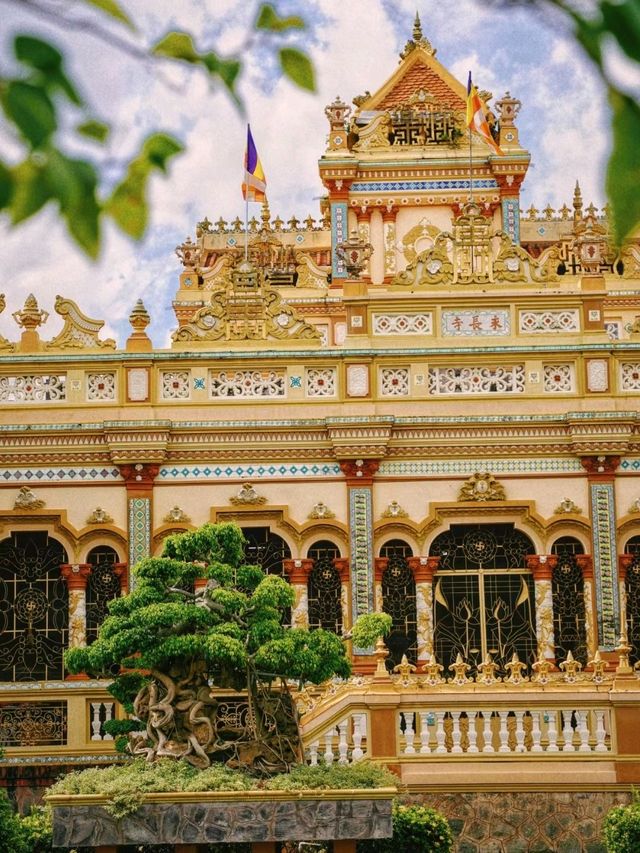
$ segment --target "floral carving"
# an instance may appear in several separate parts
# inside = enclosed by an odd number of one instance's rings
[[[565,498],[555,509],[553,514],[564,514],[569,513],[578,515],[582,513],[582,509],[577,506],[570,498]]]
[[[167,513],[163,519],[163,523],[173,523],[177,522],[190,523],[191,519],[180,507],[176,505]]]
[[[14,504],[14,509],[18,509],[35,510],[43,508],[46,503],[42,500],[37,498],[28,486],[23,486],[20,489]]]
[[[460,490],[458,497],[458,501],[500,501],[506,499],[504,487],[498,482],[493,475],[488,472],[481,473],[477,472],[470,477],[463,485]]]
[[[89,524],[109,524],[113,523],[114,519],[104,510],[100,507],[97,507],[88,517],[86,523]]]
[[[104,321],[91,319],[81,311],[74,301],[58,295],[56,298],[54,308],[57,314],[64,318],[64,326],[60,333],[45,345],[47,349],[85,349],[98,348],[115,350],[116,344],[113,339],[100,340],[97,335],[104,325]]]
[[[244,483],[238,493],[230,498],[230,502],[235,505],[258,505],[266,503],[266,498],[258,494],[253,486],[249,483]]]
[[[335,517],[335,513],[330,510],[322,501],[316,503],[311,511],[308,516],[309,519],[327,519]]]
[[[408,517],[408,513],[401,507],[397,501],[393,500],[389,504],[385,511],[381,515],[382,518],[391,518]]]

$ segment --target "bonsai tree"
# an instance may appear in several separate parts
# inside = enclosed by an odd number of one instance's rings
[[[343,639],[328,631],[287,627],[282,620],[294,602],[294,590],[282,577],[266,575],[258,566],[244,564],[244,538],[239,527],[232,524],[206,525],[197,530],[167,538],[162,557],[142,559],[133,570],[134,588],[128,595],[112,600],[96,641],[90,647],[69,649],[64,658],[69,671],[114,678],[109,690],[134,719],[106,723],[111,734],[128,735],[127,749],[134,754],[144,754],[149,762],[161,757],[183,758],[201,769],[216,761],[265,773],[284,771],[302,758],[295,707],[284,680],[319,683],[335,675],[346,678],[351,673]],[[384,613],[360,617],[352,631],[353,640],[361,647],[369,646],[389,630],[391,618]]]

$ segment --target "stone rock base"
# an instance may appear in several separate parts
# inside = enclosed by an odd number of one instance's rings
[[[411,795],[410,801],[439,809],[449,820],[456,836],[455,853],[606,853],[602,837],[602,824],[607,813],[614,805],[627,805],[632,797],[627,792],[515,792],[511,793],[428,793]]]

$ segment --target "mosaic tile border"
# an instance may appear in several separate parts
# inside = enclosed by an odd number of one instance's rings
[[[11,483],[34,482],[42,483],[77,482],[124,482],[118,469],[114,467],[61,467],[59,468],[9,469],[0,469],[0,482]]]
[[[451,179],[446,180],[404,181],[392,181],[356,182],[351,185],[351,193],[360,192],[410,191],[423,190],[470,190],[470,179]],[[473,179],[473,189],[497,189],[498,185],[495,179]]]
[[[256,479],[325,477],[332,478],[340,475],[340,466],[336,463],[309,463],[305,462],[288,464],[275,464],[266,462],[244,466],[236,465],[203,465],[161,466],[157,481],[202,480]]]
[[[347,275],[346,268],[343,260],[338,257],[335,248],[337,244],[346,241],[348,237],[348,210],[346,202],[331,202],[331,221],[332,243],[332,273],[335,278],[345,278]]]
[[[350,541],[351,564],[352,608],[352,624],[361,615],[373,612],[374,606],[373,545],[372,493],[370,488],[356,488],[349,489]],[[354,654],[365,654],[369,650],[354,649]]]
[[[519,199],[516,197],[510,197],[502,199],[503,229],[511,238],[515,244],[520,244],[520,218]]]
[[[434,475],[458,475],[469,476],[476,472],[489,471],[494,474],[517,473],[515,474],[578,473],[583,474],[584,470],[578,458],[505,458],[499,459],[478,457],[446,460],[404,461],[382,461],[378,472],[379,476]]]
[[[619,591],[617,579],[615,536],[615,503],[613,483],[592,483],[590,488],[593,525],[593,553],[599,641],[600,648],[610,651],[615,649],[618,641],[619,623]]]
[[[151,552],[151,503],[149,498],[138,498],[129,498],[129,566],[133,567],[141,560],[149,556]],[[130,571],[130,584],[132,587],[133,575]]]

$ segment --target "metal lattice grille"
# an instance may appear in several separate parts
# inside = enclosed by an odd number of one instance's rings
[[[535,618],[535,600],[533,579],[525,567],[525,555],[535,552],[533,545],[526,535],[509,524],[491,525],[455,525],[434,540],[430,553],[441,557],[434,583],[434,613],[435,621],[434,644],[436,659],[447,668],[460,656],[475,669],[489,653],[504,673],[506,664],[516,652],[520,660],[530,665],[534,661],[536,653]]]
[[[285,540],[278,535],[271,532],[269,527],[249,527],[242,530],[246,540],[245,549],[245,560],[248,565],[259,565],[265,573],[271,575],[278,575],[288,581],[289,580],[284,570],[283,561],[291,558],[291,551]],[[283,614],[282,625],[291,625],[291,612],[288,608]]]
[[[66,744],[67,736],[67,705],[65,701],[41,703],[37,702],[0,703],[0,745],[5,747],[20,746],[58,746]]]
[[[627,624],[628,642],[631,647],[630,660],[633,665],[640,660],[640,536],[634,536],[626,543],[625,552],[633,555],[634,559],[627,571],[626,587],[627,605]]]
[[[22,681],[60,679],[64,675],[62,655],[66,646],[68,626],[68,593],[66,585],[60,574],[60,565],[67,562],[67,555],[61,544],[48,536],[47,532],[17,532],[0,543],[0,681]]]
[[[555,655],[558,661],[566,660],[569,650],[575,659],[586,665],[588,657],[586,637],[584,589],[583,573],[576,559],[576,555],[585,553],[583,547],[579,540],[572,537],[562,537],[553,544],[551,552],[559,558],[552,577],[552,592],[554,623]]]
[[[314,560],[314,565],[309,575],[308,586],[308,615],[310,628],[320,628],[342,634],[341,578],[333,563],[333,559],[340,557],[339,549],[331,541],[320,541],[311,546],[308,552],[308,557]]]
[[[87,585],[86,618],[86,628],[87,644],[92,643],[96,638],[100,626],[108,614],[107,606],[109,601],[118,596],[120,591],[120,582],[118,577],[114,574],[113,565],[118,562],[118,556],[115,550],[108,546],[101,546],[91,550],[87,557],[87,561],[92,567]]]
[[[410,662],[415,663],[417,658],[417,610],[415,580],[407,561],[412,554],[410,546],[401,540],[392,540],[384,544],[380,551],[380,556],[389,559],[388,565],[382,576],[382,591],[383,611],[392,617],[392,627],[389,636],[384,639],[390,653],[387,663],[390,668],[398,664],[405,654]]]

